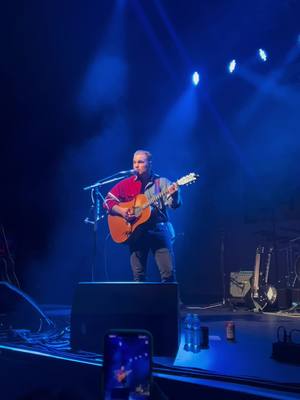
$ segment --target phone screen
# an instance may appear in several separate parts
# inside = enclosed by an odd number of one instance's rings
[[[151,336],[148,332],[129,331],[119,332],[106,333],[104,341],[104,399],[109,400],[126,399],[135,400],[150,399],[151,374],[152,364],[152,343]]]

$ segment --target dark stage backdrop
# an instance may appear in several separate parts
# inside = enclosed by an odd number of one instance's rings
[[[172,214],[176,232],[177,275],[183,301],[189,303],[214,302],[223,299],[221,267],[223,259],[227,284],[229,271],[253,269],[256,245],[279,235],[277,267],[272,267],[272,279],[278,280],[284,273],[285,265],[282,256],[288,239],[300,235],[299,98],[299,2],[290,0],[251,0],[175,1],[171,0],[85,1],[46,1],[8,1],[1,13],[1,127],[0,168],[1,180],[0,217],[16,260],[16,271],[23,289],[41,302],[70,303],[77,281],[91,279],[94,240],[92,226],[84,223],[90,212],[90,197],[83,187],[117,171],[131,168],[132,152],[138,148],[146,148],[153,152],[155,170],[173,180],[193,170],[200,174],[199,182],[183,190],[184,206]],[[109,240],[104,217],[97,233],[97,251],[95,275],[96,280],[131,280],[126,247],[116,245]],[[237,72],[229,76],[225,67],[232,57],[238,60]],[[194,69],[200,70],[200,86],[192,88],[190,78]],[[269,58],[266,63],[260,62],[256,54],[259,47],[267,49]],[[158,274],[151,260],[149,267],[149,279],[158,280]],[[110,186],[101,189],[104,194]]]

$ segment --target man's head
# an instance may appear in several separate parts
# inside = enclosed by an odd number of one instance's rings
[[[134,153],[133,160],[133,167],[134,169],[140,177],[146,177],[150,176],[152,169],[152,156],[150,152],[145,150],[138,150]]]

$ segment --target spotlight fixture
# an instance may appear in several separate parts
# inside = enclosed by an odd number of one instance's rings
[[[234,59],[230,61],[227,67],[228,71],[228,72],[232,74],[236,68],[236,60]]]
[[[194,86],[197,86],[199,84],[200,78],[199,73],[196,71],[195,71],[192,76],[192,82]]]
[[[258,50],[258,54],[260,58],[263,62],[266,62],[268,57],[267,58],[267,54],[265,50],[261,48]]]

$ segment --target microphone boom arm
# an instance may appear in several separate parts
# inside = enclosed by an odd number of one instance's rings
[[[120,180],[124,178],[124,176],[113,177],[117,174],[115,174],[106,178],[102,179],[94,184],[87,186],[83,188],[84,191],[96,188],[113,182],[116,181]]]

